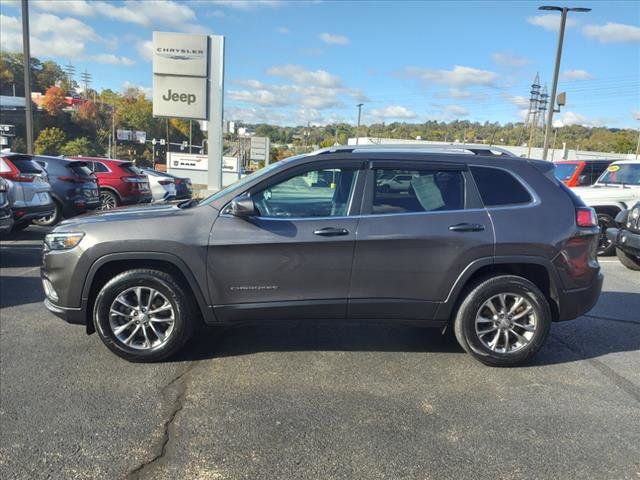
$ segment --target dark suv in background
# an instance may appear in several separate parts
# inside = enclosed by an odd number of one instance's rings
[[[72,323],[86,324],[87,333],[96,330],[108,349],[134,362],[164,359],[182,348],[198,324],[217,325],[269,320],[388,319],[454,331],[460,345],[476,359],[494,366],[514,366],[531,358],[543,344],[552,322],[573,319],[590,310],[599,297],[603,279],[596,256],[598,233],[596,214],[554,176],[552,163],[518,158],[496,148],[374,146],[329,149],[276,162],[204,200],[97,214],[61,222],[45,239],[42,273],[47,309]],[[399,175],[410,177],[403,189],[380,190],[378,180]]]
[[[133,162],[111,159],[87,157],[75,157],[75,159],[82,161],[91,169],[98,179],[100,188],[100,209],[106,210],[115,208],[119,206],[140,203],[148,203],[152,201],[152,194],[147,176],[137,169]]]
[[[54,200],[55,210],[51,215],[34,221],[35,224],[46,226],[54,225],[64,218],[68,218],[98,208],[100,204],[98,181],[86,162],[70,160],[61,157],[37,156],[33,159],[46,171],[52,190],[51,194]]]

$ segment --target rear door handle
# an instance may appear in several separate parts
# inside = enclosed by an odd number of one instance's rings
[[[485,226],[480,224],[470,223],[462,223],[449,226],[449,231],[470,232],[476,232],[485,230]]]
[[[328,227],[324,227],[326,228],[317,229],[312,232],[316,235],[329,237],[338,236],[342,236],[350,234],[347,229],[342,228]]]

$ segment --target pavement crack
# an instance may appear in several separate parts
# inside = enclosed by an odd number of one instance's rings
[[[171,430],[174,422],[177,416],[183,408],[187,385],[186,377],[196,365],[193,361],[188,367],[177,376],[167,383],[161,390],[161,394],[164,399],[170,398],[171,392],[175,387],[177,391],[174,399],[171,403],[167,417],[163,425],[163,431],[160,439],[154,448],[155,453],[152,458],[144,462],[129,472],[126,478],[132,480],[142,479],[146,477],[148,471],[154,467],[156,463],[164,457],[166,453],[168,444],[171,438]]]
[[[581,349],[574,346],[563,339],[559,338],[554,339],[581,359],[585,360],[616,386],[632,397],[636,402],[640,403],[640,387],[621,375],[601,361],[593,358],[589,358]]]

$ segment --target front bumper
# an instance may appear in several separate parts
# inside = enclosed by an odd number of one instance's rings
[[[640,256],[640,234],[625,229],[609,228],[607,231],[607,236],[610,241],[612,241],[615,246],[625,252],[636,256]]]
[[[589,287],[567,290],[560,290],[558,293],[558,305],[559,309],[558,316],[558,321],[572,320],[590,311],[596,303],[600,295],[602,288],[604,278],[601,272],[597,276]]]
[[[44,303],[45,307],[52,313],[66,322],[72,324],[84,325],[86,323],[84,311],[80,308],[76,308],[62,307],[55,304],[47,298],[45,298]]]

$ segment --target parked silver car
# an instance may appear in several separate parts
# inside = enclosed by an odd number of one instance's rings
[[[13,230],[25,229],[33,220],[53,215],[55,208],[51,194],[51,187],[47,180],[46,174],[30,155],[19,154],[7,154],[0,157],[0,176],[6,180],[9,186],[8,193],[9,202],[13,215],[14,222]]]

